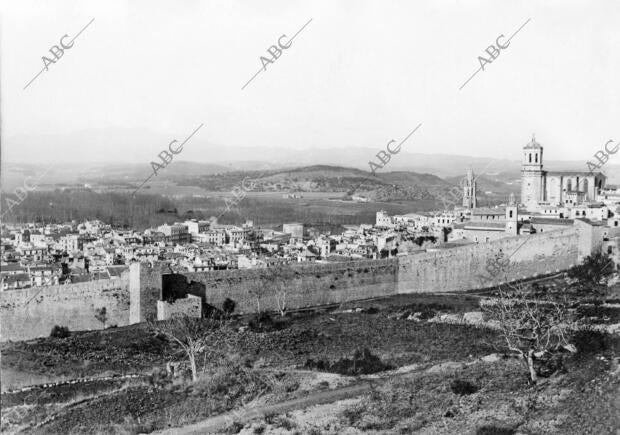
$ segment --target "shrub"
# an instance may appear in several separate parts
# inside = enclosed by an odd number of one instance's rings
[[[366,314],[375,314],[379,312],[379,309],[375,307],[368,307],[370,308],[363,309],[362,312]]]
[[[613,260],[611,260],[607,254],[599,253],[588,256],[582,264],[574,267],[568,271],[568,276],[578,280],[586,284],[606,282],[609,277],[614,273]]]
[[[223,303],[222,308],[223,312],[227,315],[228,315],[232,314],[235,309],[236,305],[235,301],[229,298],[226,298]]]
[[[108,319],[108,316],[106,307],[101,307],[103,308],[96,309],[95,312],[95,317],[98,321],[102,323],[103,327],[105,330],[105,326]]]
[[[616,323],[620,322],[620,309],[613,307],[608,307],[602,306],[601,301],[597,301],[600,303],[595,303],[592,305],[578,305],[576,313],[578,319],[587,319],[591,323],[602,323],[608,321],[611,323]]]
[[[70,332],[68,328],[63,326],[55,325],[52,329],[50,335],[50,337],[59,338],[66,338],[70,336]]]
[[[450,388],[454,394],[457,394],[462,396],[472,394],[478,391],[478,387],[472,383],[468,381],[458,379],[454,379],[450,384]]]
[[[297,427],[296,426],[295,422],[288,418],[284,416],[278,416],[275,420],[272,425],[276,428],[282,428],[290,432],[293,428]]]
[[[253,434],[258,435],[262,435],[265,431],[265,426],[261,424],[253,428]]]
[[[225,435],[226,434],[236,434],[240,432],[244,427],[244,425],[239,422],[235,421],[231,422],[233,423],[228,424],[224,430]]]
[[[592,329],[582,329],[574,332],[571,341],[576,347],[579,355],[584,356],[597,354],[608,350],[611,346],[611,337],[606,333]]]
[[[566,372],[565,361],[566,354],[554,352],[555,353],[546,353],[542,356],[534,361],[536,370],[539,376],[544,377],[549,377],[557,372],[561,373]]]
[[[285,325],[285,322],[281,320],[274,320],[269,313],[265,312],[261,312],[259,313],[255,313],[251,318],[248,323],[250,330],[254,332],[269,332],[283,329]]]
[[[379,357],[371,353],[369,349],[365,348],[362,350],[355,350],[352,360],[346,357],[332,363],[321,360],[315,361],[309,358],[304,365],[307,368],[336,373],[351,376],[381,372],[387,370],[393,369],[394,367],[381,361]]]
[[[349,425],[353,425],[362,420],[363,416],[367,413],[366,407],[362,405],[358,404],[351,407],[347,408],[342,412],[342,416],[345,418]]]
[[[515,430],[511,428],[507,427],[501,427],[490,425],[486,425],[481,427],[476,431],[476,435],[511,435],[515,434]]]

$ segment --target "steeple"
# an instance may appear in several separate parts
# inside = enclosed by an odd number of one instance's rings
[[[476,178],[474,175],[473,171],[470,167],[467,172],[467,175],[463,185],[463,206],[469,209],[473,209],[477,207],[476,188]]]
[[[506,208],[506,214],[505,218],[506,222],[505,229],[506,233],[514,236],[518,234],[518,208],[515,203],[514,194],[510,193],[509,202]]]
[[[531,141],[523,148],[528,149],[539,149],[543,147],[537,142],[535,138],[535,134],[533,132]]]
[[[521,204],[533,204],[544,200],[545,192],[543,162],[543,147],[536,141],[535,134],[532,134],[532,138],[529,143],[523,147],[523,158],[521,168]]]

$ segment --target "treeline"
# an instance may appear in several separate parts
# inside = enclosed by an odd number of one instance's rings
[[[177,210],[174,201],[159,195],[138,194],[134,197],[129,193],[99,193],[88,190],[68,190],[64,191],[58,189],[48,192],[29,192],[22,202],[8,210],[6,200],[9,196],[3,194],[2,204],[3,222],[27,222],[60,223],[72,220],[82,221],[88,219],[98,219],[113,226],[138,229],[142,229],[167,222],[171,223],[177,218],[176,214]]]
[[[112,192],[100,193],[89,190],[62,190],[58,189],[54,191],[31,191],[22,202],[13,206],[12,210],[7,210],[7,198],[13,198],[13,195],[2,195],[2,222],[27,222],[60,223],[72,220],[81,221],[88,219],[98,219],[111,225],[139,230],[167,223],[189,219],[208,219],[212,216],[219,216],[219,222],[227,224],[242,224],[248,219],[253,220],[255,225],[277,225],[288,222],[300,222],[305,224],[306,228],[313,227],[322,231],[341,232],[343,225],[351,224],[374,223],[377,210],[385,210],[391,215],[431,209],[437,205],[431,200],[421,200],[399,203],[359,203],[321,199],[309,200],[293,200],[271,197],[249,197],[236,201],[230,196],[228,200],[233,202],[228,209],[224,198],[205,198],[185,197],[178,199],[171,199],[160,195],[139,193],[134,197],[129,193]]]

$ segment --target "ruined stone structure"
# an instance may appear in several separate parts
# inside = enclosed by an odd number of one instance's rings
[[[77,284],[0,292],[0,340],[20,340],[48,336],[54,325],[66,326],[71,330],[88,330],[101,329],[102,325],[95,317],[94,310],[105,307],[108,313],[108,325],[124,326],[158,318],[158,301],[165,300],[169,305],[161,305],[160,317],[186,310],[197,310],[197,298],[186,298],[190,295],[199,297],[203,308],[210,305],[219,308],[226,298],[235,300],[238,312],[255,312],[260,304],[260,310],[278,310],[278,299],[285,294],[286,308],[293,309],[405,293],[455,291],[489,287],[498,283],[485,271],[486,261],[500,251],[510,258],[511,268],[509,280],[534,276],[567,269],[595,251],[600,250],[608,229],[577,221],[573,227],[524,237],[509,237],[482,244],[476,244],[448,249],[436,249],[391,259],[333,263],[300,264],[278,268],[197,272],[188,272],[174,275],[156,265],[136,263],[121,278]]]
[[[166,320],[178,316],[186,316],[196,318],[202,318],[202,301],[200,297],[189,294],[185,297],[177,300],[173,302],[169,302],[160,300],[157,301],[157,320]]]

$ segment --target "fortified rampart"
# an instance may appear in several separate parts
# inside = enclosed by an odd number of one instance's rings
[[[65,326],[72,330],[84,330],[103,329],[103,324],[95,318],[95,310],[105,307],[107,314],[106,326],[113,325],[122,326],[128,324],[130,304],[129,295],[129,274],[126,273],[120,278],[67,285],[50,286],[0,292],[0,336],[2,341],[31,339],[37,337],[48,336],[55,325]]]
[[[511,281],[565,270],[576,264],[580,259],[579,234],[573,227],[568,229],[538,234],[526,237],[510,237],[483,244],[475,244],[400,257],[398,281],[398,293],[459,291],[489,287],[504,281]],[[510,261],[506,276],[491,276],[487,270],[487,261],[501,251]]]
[[[209,304],[219,308],[227,297],[236,302],[236,312],[255,312],[259,305],[261,310],[276,310],[285,301],[287,309],[293,309],[402,293],[456,291],[488,287],[499,282],[500,277],[490,277],[486,269],[487,260],[502,251],[510,260],[508,280],[534,276],[567,269],[578,262],[593,249],[593,233],[590,227],[577,225],[571,228],[523,237],[511,237],[487,243],[432,251],[389,259],[331,263],[298,264],[276,268],[164,274],[159,266],[137,263],[131,265],[130,270],[117,279],[76,284],[0,292],[1,341],[20,340],[49,335],[53,325],[66,326],[71,330],[101,329],[102,325],[95,317],[95,309],[105,307],[108,314],[107,324],[120,326],[142,322],[150,318],[157,318],[157,301],[181,298],[188,294],[201,297],[204,305]],[[169,306],[171,312],[182,308]]]
[[[287,308],[293,309],[396,294],[398,265],[397,258],[383,260],[346,262],[329,264],[301,264],[280,267],[276,270],[268,269],[255,269],[205,272],[183,273],[189,280],[203,284],[206,289],[206,303],[219,307],[226,298],[234,300],[237,305],[237,311],[246,312],[256,311],[259,303],[262,310],[278,310],[278,297],[281,303],[285,302]]]

